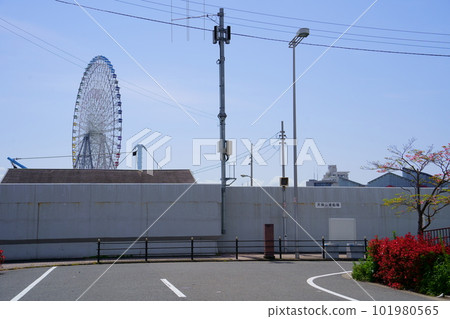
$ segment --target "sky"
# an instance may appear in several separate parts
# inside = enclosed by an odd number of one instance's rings
[[[7,157],[15,158],[29,168],[72,168],[72,131],[74,108],[80,80],[89,61],[99,54],[107,57],[113,65],[119,82],[123,114],[123,139],[120,169],[133,169],[135,164],[124,143],[140,132],[158,133],[158,138],[149,142],[146,149],[154,149],[153,158],[167,169],[190,169],[199,183],[220,183],[220,163],[214,155],[219,134],[219,65],[219,45],[212,42],[212,29],[217,25],[219,8],[224,8],[226,26],[231,26],[231,42],[225,46],[225,84],[226,138],[233,141],[234,153],[228,162],[227,175],[236,179],[232,186],[249,185],[250,167],[248,163],[249,145],[254,143],[254,179],[259,185],[278,185],[282,170],[279,134],[282,120],[288,140],[293,138],[293,51],[287,44],[301,27],[310,28],[310,35],[296,47],[297,130],[299,161],[298,170],[300,186],[312,178],[321,179],[329,165],[337,165],[338,171],[350,171],[349,178],[364,185],[381,174],[363,168],[370,161],[383,160],[390,145],[401,146],[416,137],[415,147],[422,148],[433,145],[437,148],[448,143],[450,51],[450,2],[417,0],[389,1],[342,0],[322,1],[288,0],[283,1],[155,0],[99,1],[67,0],[68,4],[52,0],[0,1],[0,60],[3,80],[0,89],[0,179],[11,165]],[[288,145],[286,175],[293,181],[293,148]],[[82,9],[82,5],[102,10]]]

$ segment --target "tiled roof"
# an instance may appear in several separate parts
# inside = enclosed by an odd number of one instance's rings
[[[89,169],[9,169],[1,183],[193,183],[195,180],[190,170],[185,169],[175,170],[156,170],[150,171],[128,170],[111,170]]]

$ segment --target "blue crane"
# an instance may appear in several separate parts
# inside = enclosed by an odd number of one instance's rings
[[[19,167],[23,169],[27,169],[27,167],[21,164],[15,159],[8,157],[7,158],[11,163],[14,168],[15,168]]]

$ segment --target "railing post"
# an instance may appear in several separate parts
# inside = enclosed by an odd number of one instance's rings
[[[322,256],[324,260],[325,258],[325,240],[323,235],[322,237]]]
[[[366,235],[364,238],[364,253],[366,256],[367,250],[367,245],[368,247]]]
[[[145,262],[149,261],[148,260],[148,239],[146,236],[145,241]]]
[[[191,261],[195,260],[194,259],[194,239],[195,238],[191,237]]]
[[[279,236],[279,241],[278,239],[279,243],[279,254],[281,260],[282,258],[282,243],[281,236]]]
[[[98,238],[97,247],[97,263],[100,263],[100,248],[101,250],[100,246],[100,242],[101,244],[100,238]]]
[[[238,260],[238,238],[236,235],[235,244],[235,259]]]

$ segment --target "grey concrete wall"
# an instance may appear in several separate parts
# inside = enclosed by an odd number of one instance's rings
[[[208,185],[193,185],[177,202],[177,198],[190,186],[179,184],[166,185],[132,184],[0,184],[0,240],[101,238],[136,237],[143,235],[145,237],[217,237],[221,235],[220,214],[220,187]],[[25,258],[64,258],[96,255],[96,244],[80,243],[66,244],[15,245],[1,246],[9,260]],[[156,222],[147,232],[146,229]]]
[[[221,235],[220,194],[220,185],[195,185],[173,204],[190,185],[169,184],[0,184],[0,240],[48,239],[124,237],[143,237],[159,238],[206,237],[233,241],[237,237],[242,240],[264,239],[264,224],[274,224],[275,238],[283,237],[283,212],[276,202],[282,203],[282,190],[278,187],[228,187],[227,192],[225,223],[226,234]],[[391,188],[301,187],[299,191],[298,215],[299,219],[298,239],[330,238],[329,222],[331,218],[355,219],[356,239],[391,236],[394,230],[399,236],[409,232],[416,234],[417,214],[396,215],[394,211],[382,205],[383,199],[392,197],[403,190]],[[96,245],[91,243],[56,244],[0,245],[9,260],[28,258],[65,258],[91,256],[96,256]],[[450,206],[433,221],[432,228],[450,227]],[[296,224],[286,215],[287,239],[294,239]],[[293,189],[286,190],[287,212],[293,216]],[[341,208],[316,208],[315,202],[340,202]],[[144,231],[166,211],[149,231]],[[352,236],[350,228],[348,235]]]
[[[320,239],[323,235],[326,239],[330,239],[329,218],[354,218],[356,222],[356,238],[362,240],[365,236],[370,239],[377,235],[381,237],[392,237],[393,231],[398,235],[403,235],[409,232],[417,234],[417,217],[416,213],[396,214],[395,210],[382,205],[383,199],[392,197],[401,192],[402,188],[374,188],[320,187],[299,187],[298,220],[301,227],[298,227],[298,240],[306,240],[311,238]],[[275,202],[282,203],[282,190],[278,187],[268,187],[263,190],[258,187],[234,187],[227,189],[227,200],[226,233],[223,238],[231,240],[237,236],[241,239],[264,238],[264,224],[274,224],[275,238],[283,237],[283,211]],[[446,207],[433,221],[431,228],[450,227],[450,207]],[[288,240],[294,239],[296,223],[287,215],[286,219]],[[287,211],[294,218],[293,210],[293,188],[286,189]],[[315,202],[341,202],[341,208],[316,208]]]

